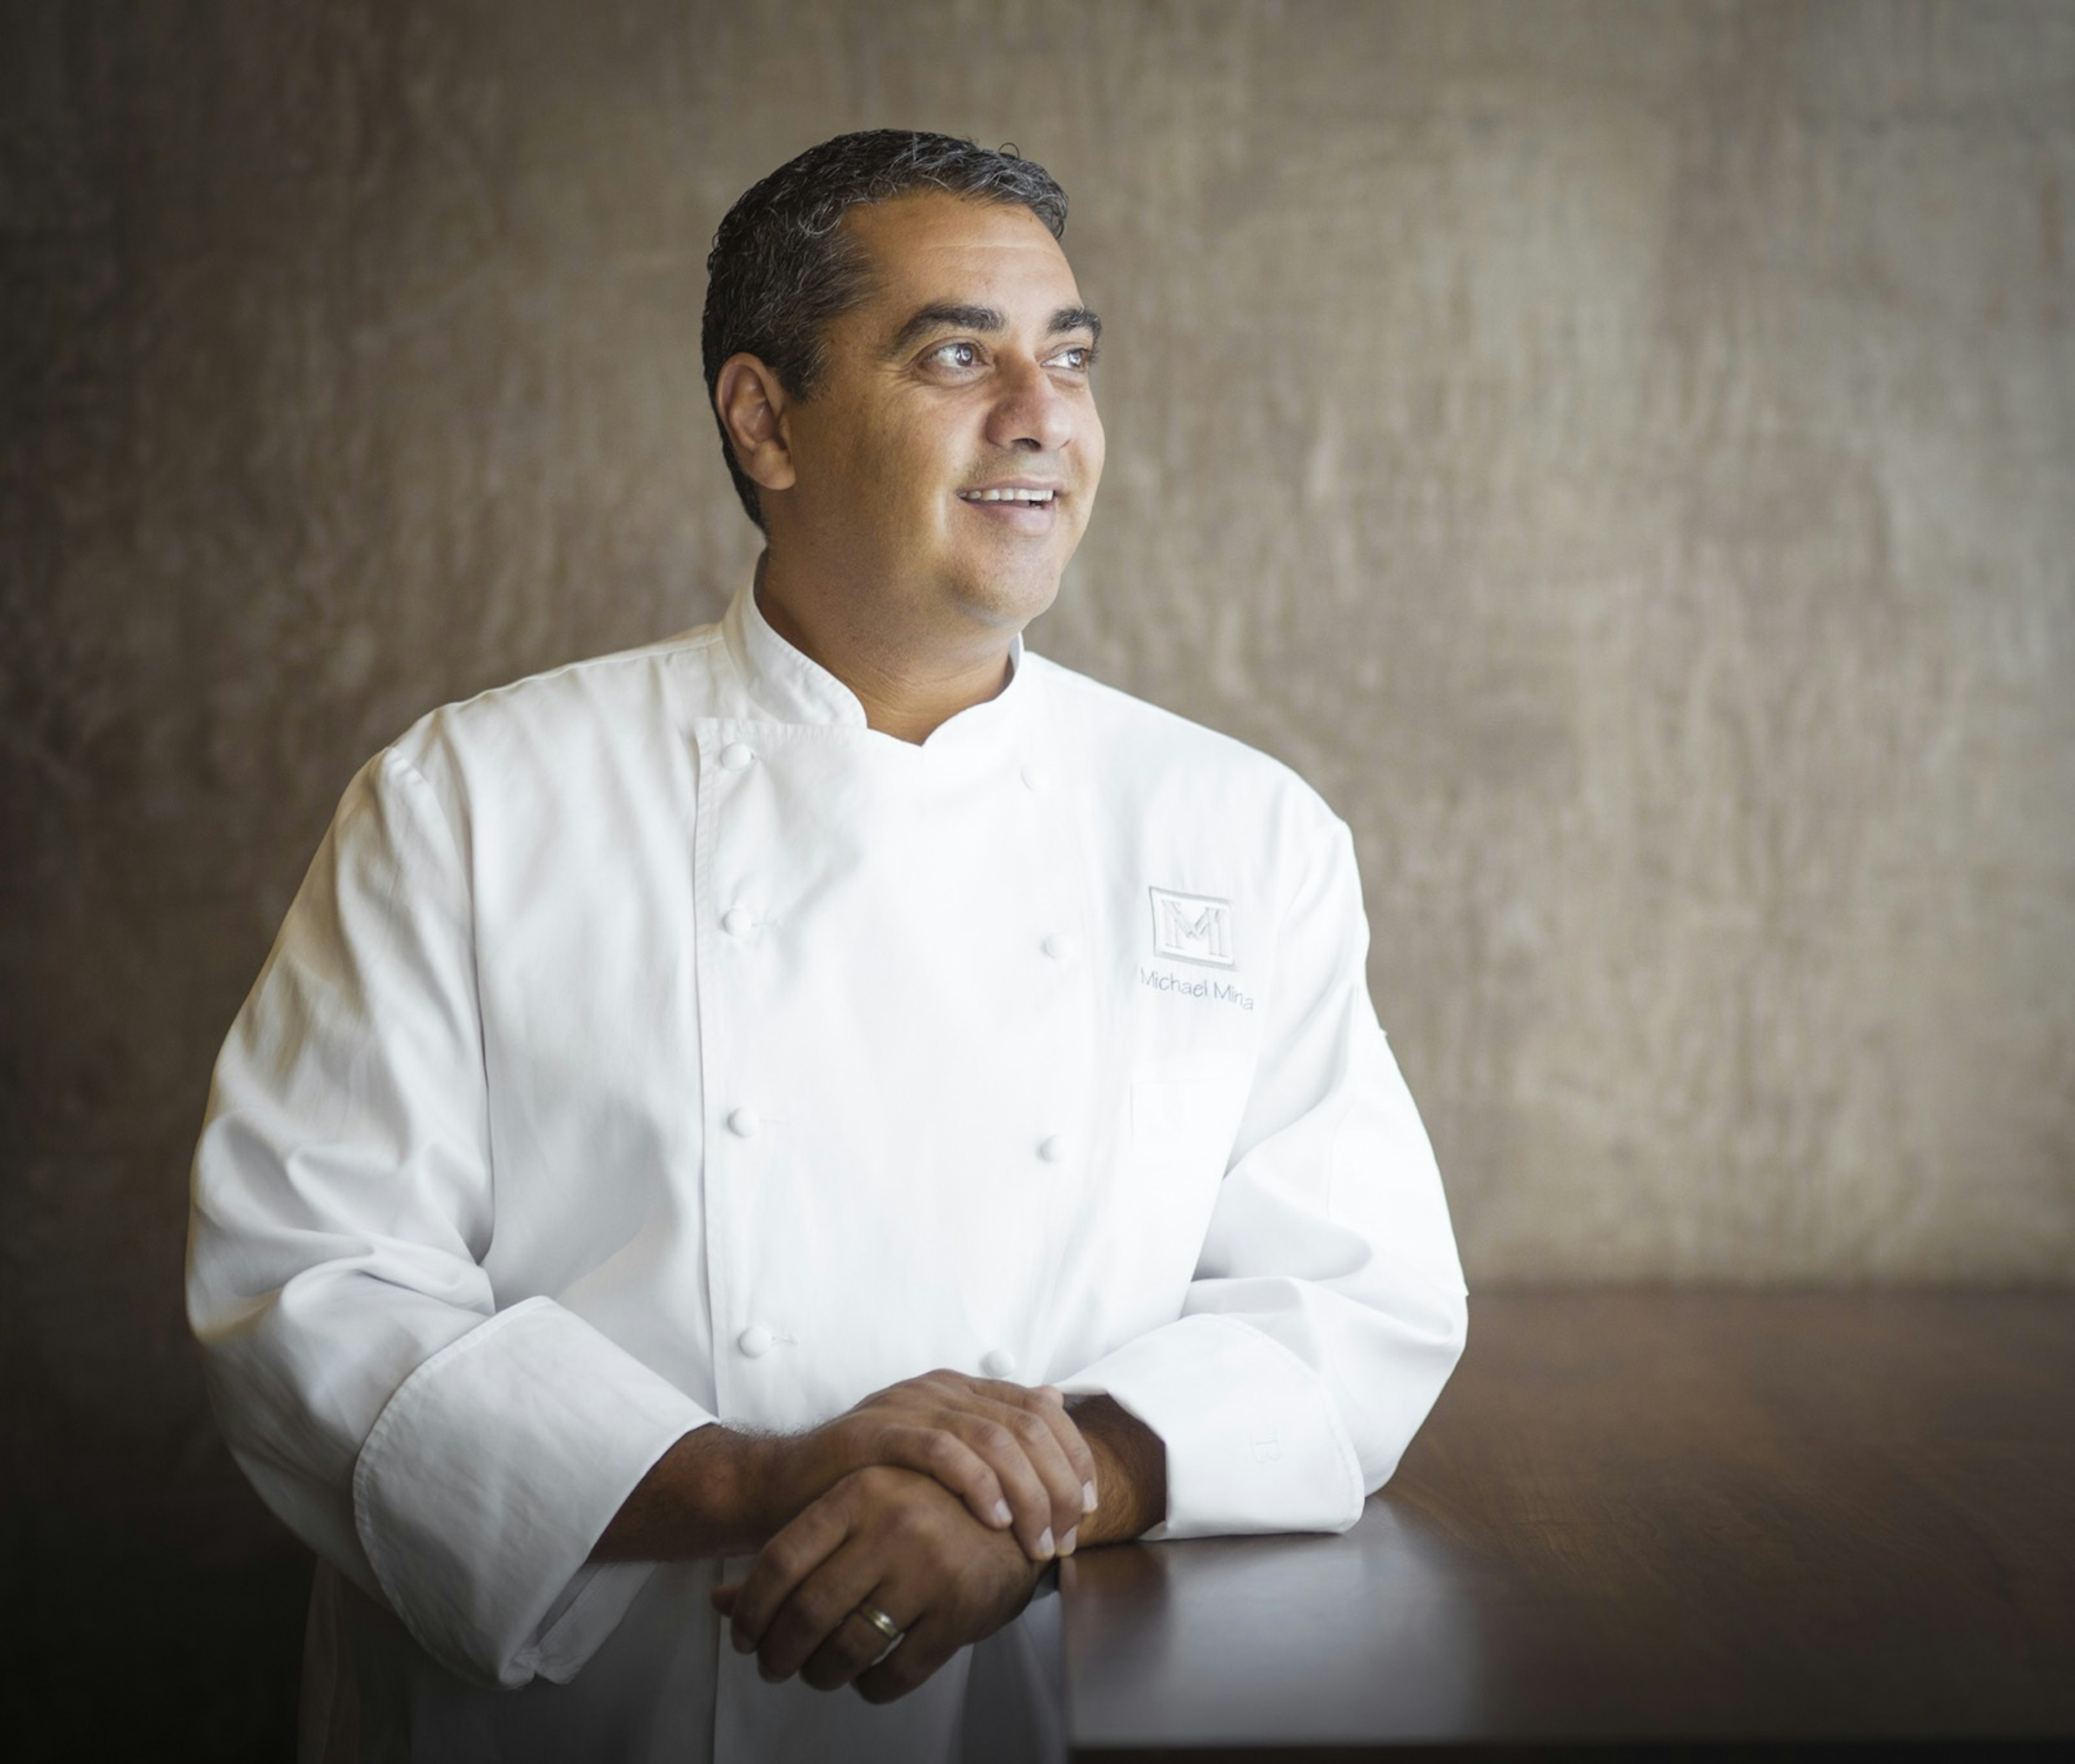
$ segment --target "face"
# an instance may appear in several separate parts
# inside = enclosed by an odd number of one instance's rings
[[[874,265],[874,292],[830,327],[826,374],[810,400],[789,404],[782,420],[793,482],[766,503],[773,546],[797,545],[822,576],[909,623],[961,624],[992,632],[1019,628],[1049,605],[1087,520],[1104,455],[1091,381],[1098,322],[1084,308],[1065,255],[1042,222],[1026,209],[930,193],[853,209],[845,221]]]

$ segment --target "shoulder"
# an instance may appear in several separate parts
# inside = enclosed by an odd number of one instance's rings
[[[465,818],[470,802],[510,793],[551,794],[598,788],[612,776],[676,761],[686,718],[706,713],[725,681],[720,627],[709,623],[633,648],[561,665],[436,708],[423,715],[376,757],[384,769],[400,768],[421,774],[456,818]]]
[[[1104,793],[1132,812],[1206,816],[1228,826],[1328,838],[1344,827],[1319,793],[1288,764],[1232,737],[1043,658],[1030,656],[1052,706],[1061,742],[1075,753],[1080,769],[1102,780]]]

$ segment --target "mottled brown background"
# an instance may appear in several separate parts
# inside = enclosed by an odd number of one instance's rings
[[[1350,818],[1367,872],[1377,1001],[1439,1145],[1473,1285],[1522,1279],[2070,1282],[2075,1263],[2075,7],[2061,4],[1046,4],[79,3],[9,4],[0,35],[0,534],[5,540],[5,1189],[0,1195],[9,1611],[30,1622],[0,1725],[85,1725],[218,1756],[263,1755],[286,1722],[301,1569],[230,1472],[205,1412],[179,1311],[185,1170],[212,1057],[344,783],[359,760],[437,702],[712,616],[753,556],[706,416],[696,346],[705,245],[727,202],[757,174],[837,130],[892,122],[1021,143],[1073,193],[1069,249],[1108,327],[1109,482],[1042,648],[1290,760]]]

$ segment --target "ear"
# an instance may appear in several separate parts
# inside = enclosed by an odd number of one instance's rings
[[[743,352],[728,358],[717,376],[714,395],[715,409],[727,433],[737,461],[746,475],[763,490],[777,491],[790,488],[797,479],[783,424],[789,400],[775,373],[758,357]]]

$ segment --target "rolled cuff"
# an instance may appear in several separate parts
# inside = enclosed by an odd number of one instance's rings
[[[441,1663],[472,1679],[517,1687],[538,1674],[561,1682],[573,1675],[618,1622],[649,1571],[644,1564],[585,1565],[592,1549],[632,1490],[678,1439],[716,1418],[580,1318],[546,1298],[531,1299],[499,1313],[424,1362],[391,1397],[359,1453],[352,1483],[355,1528],[382,1590],[412,1638]]]
[[[1144,1534],[1149,1538],[1298,1531],[1344,1531],[1360,1518],[1365,1492],[1354,1446],[1324,1381],[1295,1354],[1261,1331],[1227,1317],[1200,1314],[1168,1324],[1130,1341],[1058,1385],[1066,1394],[1106,1393],[1161,1437],[1166,1451],[1167,1513],[1164,1522]]]

